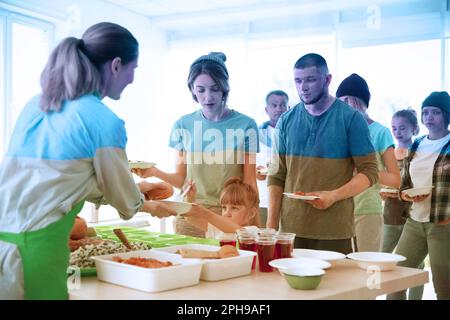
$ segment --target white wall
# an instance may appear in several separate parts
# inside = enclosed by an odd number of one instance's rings
[[[32,8],[36,6],[44,11],[54,12],[56,16],[67,16],[62,20],[54,20],[56,26],[55,35],[57,44],[62,38],[69,36],[81,37],[84,31],[90,26],[98,22],[107,21],[119,24],[130,30],[140,43],[140,56],[134,82],[126,88],[119,101],[113,101],[107,98],[104,101],[115,113],[125,121],[128,137],[128,144],[127,151],[130,159],[143,159],[152,160],[153,152],[161,152],[161,146],[167,146],[167,141],[159,141],[157,146],[149,143],[149,137],[157,137],[161,135],[157,131],[159,119],[166,111],[160,107],[166,103],[162,88],[168,50],[166,39],[166,33],[152,24],[148,18],[98,0],[79,0],[75,1],[65,0],[30,0],[21,2]]]

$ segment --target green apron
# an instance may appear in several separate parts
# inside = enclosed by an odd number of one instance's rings
[[[68,245],[69,236],[73,227],[75,218],[83,207],[84,200],[74,206],[70,212],[61,219],[39,230],[16,233],[0,232],[0,240],[6,242],[14,244],[18,247],[22,259],[24,282],[24,299],[41,300],[68,299],[67,276],[67,269],[69,265],[70,251]]]

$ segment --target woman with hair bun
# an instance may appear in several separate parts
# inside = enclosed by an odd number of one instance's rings
[[[220,195],[222,187],[227,179],[236,176],[241,177],[243,181],[257,190],[256,181],[256,154],[259,150],[257,125],[253,119],[239,112],[228,107],[227,102],[230,90],[228,70],[225,64],[226,56],[221,52],[212,52],[196,59],[190,67],[187,84],[194,101],[200,104],[201,108],[194,112],[183,116],[174,124],[169,144],[177,152],[176,169],[175,173],[166,173],[155,167],[148,169],[136,169],[132,171],[144,178],[154,176],[171,184],[180,189],[185,188],[194,181],[198,192],[197,197],[198,202],[217,214],[221,216]],[[182,217],[177,217],[175,221],[175,232],[181,234],[200,237],[205,237],[205,232],[189,223]],[[259,225],[260,218],[258,213],[257,217]]]
[[[173,210],[155,202],[145,201],[143,193],[152,189],[151,185],[136,186],[129,171],[127,156],[125,150],[127,139],[124,123],[101,101],[105,96],[118,101],[125,87],[132,82],[138,58],[138,42],[128,30],[116,24],[103,22],[89,27],[80,39],[70,37],[63,39],[53,51],[41,75],[42,93],[30,100],[24,108],[16,123],[7,152],[0,166],[0,299],[68,299],[67,270],[69,263],[69,251],[68,242],[75,218],[82,208],[85,201],[101,204],[109,204],[116,208],[122,219],[130,219],[139,211],[148,212],[159,218],[177,214]]]

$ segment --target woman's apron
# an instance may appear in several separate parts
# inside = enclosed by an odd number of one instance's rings
[[[69,236],[73,227],[75,218],[83,207],[84,200],[74,206],[70,212],[66,214],[63,218],[41,229],[34,231],[29,231],[18,233],[0,232],[0,240],[9,243],[15,244],[18,248],[21,256],[23,268],[24,288],[24,298],[36,300],[57,299],[59,300],[68,299],[67,276],[67,270],[69,263],[70,251],[68,245]]]

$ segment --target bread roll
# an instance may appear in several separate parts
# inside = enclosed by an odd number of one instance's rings
[[[95,239],[86,237],[78,240],[75,240],[69,239],[69,248],[71,252],[75,251],[81,247],[83,246],[90,245],[98,245],[106,241],[105,240],[97,239]]]
[[[77,216],[75,219],[75,222],[72,230],[70,235],[70,239],[73,240],[78,240],[83,238],[86,237],[87,233],[87,229],[88,229],[86,221],[82,218]]]
[[[171,184],[164,182],[157,182],[159,183],[154,183],[154,189],[151,190],[144,193],[145,195],[146,200],[161,200],[166,199],[172,196],[174,192],[174,190]]]

